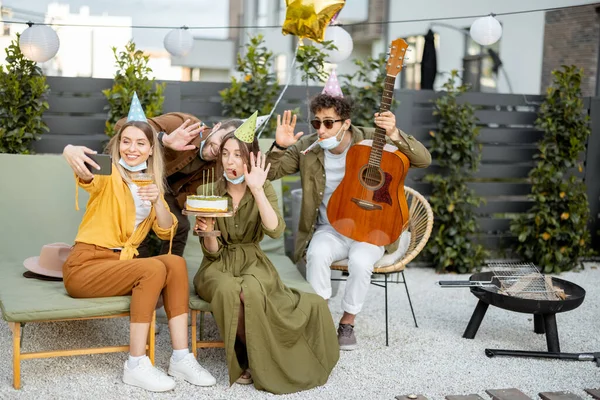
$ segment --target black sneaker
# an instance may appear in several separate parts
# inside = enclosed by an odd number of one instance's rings
[[[353,330],[354,326],[349,324],[341,324],[340,322],[338,329],[338,342],[341,350],[349,351],[354,350],[357,346],[357,342],[356,337]]]

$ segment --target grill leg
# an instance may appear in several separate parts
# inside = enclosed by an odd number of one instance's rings
[[[488,308],[489,304],[479,300],[477,305],[473,313],[466,329],[463,335],[463,338],[472,339],[474,338],[478,330]]]
[[[560,352],[559,338],[558,336],[556,320],[555,314],[543,314],[544,323],[546,334],[546,339],[549,352],[556,352],[556,353]]]
[[[543,334],[547,331],[545,331],[544,323],[544,319],[543,315],[535,314],[533,315],[534,319],[534,332],[538,334]]]

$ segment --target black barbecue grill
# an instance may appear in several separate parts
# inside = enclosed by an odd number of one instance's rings
[[[488,264],[492,271],[473,274],[468,281],[439,281],[440,286],[447,287],[468,286],[470,290],[479,300],[463,335],[464,338],[473,339],[477,332],[488,308],[491,305],[507,310],[522,313],[533,314],[535,332],[541,334],[545,333],[549,352],[558,353],[560,349],[555,313],[570,311],[581,305],[585,297],[585,290],[577,285],[562,279],[542,275],[533,264],[512,264]]]

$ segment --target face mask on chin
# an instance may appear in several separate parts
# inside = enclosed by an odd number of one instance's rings
[[[220,129],[221,125],[220,121],[219,123],[215,124],[208,136],[200,143],[199,151],[198,155],[202,160],[207,161],[204,157],[203,154],[203,150],[204,146],[209,138],[211,137],[213,133],[218,131]]]
[[[199,148],[199,152],[198,154],[200,158],[201,159],[205,161],[206,161],[203,156],[202,154],[204,145],[205,145],[206,141],[205,139],[204,141],[202,141]]]
[[[337,137],[344,127],[344,125],[342,125],[342,126],[335,135],[318,142],[319,146],[325,150],[330,150],[335,148],[340,144],[343,139],[346,132],[345,130],[340,140],[337,140]]]
[[[223,173],[224,178],[230,183],[234,184],[235,185],[240,184],[245,181],[245,175],[242,175],[237,178],[233,179],[230,179],[227,175],[225,171]]]
[[[133,166],[128,165],[122,157],[121,157],[119,161],[119,165],[120,165],[127,170],[131,172],[138,172],[147,169],[147,161],[145,161],[139,165]]]

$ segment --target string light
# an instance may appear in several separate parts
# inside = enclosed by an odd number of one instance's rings
[[[473,23],[470,28],[470,36],[474,41],[483,46],[488,46],[497,42],[502,37],[502,27],[498,20],[494,18],[494,14],[477,19]]]
[[[171,55],[181,57],[185,56],[190,53],[193,47],[194,43],[194,39],[186,26],[185,26],[178,29],[174,29],[165,35],[163,43],[165,48]]]
[[[24,56],[29,59],[36,62],[44,62],[50,60],[58,52],[60,43],[59,38],[55,31],[49,26],[35,24],[28,22],[29,27],[22,32],[19,41],[19,47]]]
[[[431,18],[411,19],[388,21],[366,21],[344,24],[336,22],[337,26],[346,27],[368,25],[379,25],[424,22],[464,19],[471,19],[485,17],[488,15],[476,14],[478,15],[471,15],[447,17],[437,17]],[[182,28],[179,26],[159,26],[145,25],[121,26],[100,24],[96,25],[84,24],[39,23],[35,22],[36,25],[49,25],[58,27],[115,28],[140,29],[166,29],[171,30]],[[228,26],[189,26],[188,30],[203,30],[226,29],[269,29],[282,28],[282,25],[232,25]],[[493,14],[496,16],[502,16],[551,11],[588,6],[591,4],[580,4],[582,5],[555,7],[496,13]],[[3,20],[3,24],[27,24],[27,22],[19,21],[11,21]]]

